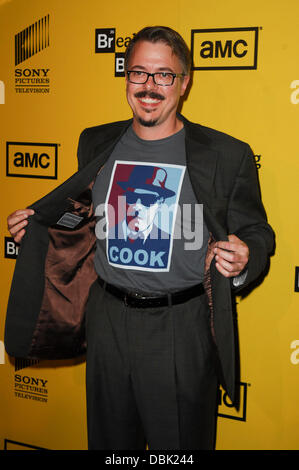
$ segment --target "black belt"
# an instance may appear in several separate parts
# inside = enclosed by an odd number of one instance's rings
[[[108,292],[123,301],[126,306],[136,308],[152,308],[164,306],[169,306],[184,303],[191,299],[202,295],[205,291],[203,283],[198,284],[187,289],[159,296],[151,296],[144,294],[122,290],[115,286],[104,281],[98,277],[99,284]]]

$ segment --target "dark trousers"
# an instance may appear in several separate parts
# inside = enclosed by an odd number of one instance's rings
[[[208,310],[205,294],[182,304],[168,307],[139,309],[126,307],[124,303],[107,292],[97,282],[92,286],[86,311],[87,357],[86,376],[88,432],[89,449],[116,450],[144,450],[147,446],[153,450],[186,449],[213,449],[215,440],[217,389],[216,362],[215,349],[210,330]]]

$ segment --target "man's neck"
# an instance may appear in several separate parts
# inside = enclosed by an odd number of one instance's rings
[[[179,119],[176,116],[172,123],[167,122],[160,124],[158,124],[152,127],[147,127],[140,124],[137,119],[133,118],[133,127],[134,131],[141,139],[146,140],[159,140],[170,136],[174,134],[183,128],[183,122]]]

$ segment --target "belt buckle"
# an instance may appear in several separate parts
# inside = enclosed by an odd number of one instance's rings
[[[138,308],[138,301],[141,301],[146,299],[147,298],[143,296],[138,294],[137,292],[126,292],[123,299],[125,307]]]
[[[135,300],[131,292],[126,292],[124,296],[124,297],[123,301],[125,306],[128,307],[132,307],[136,306],[134,304],[134,300]]]

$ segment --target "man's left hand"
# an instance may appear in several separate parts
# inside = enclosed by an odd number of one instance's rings
[[[239,275],[243,270],[248,262],[249,258],[249,249],[247,245],[235,235],[229,235],[228,237],[229,241],[218,241],[214,249],[214,252],[216,256],[216,267],[221,274],[226,277],[234,277]]]

